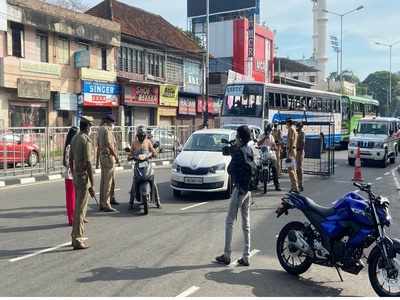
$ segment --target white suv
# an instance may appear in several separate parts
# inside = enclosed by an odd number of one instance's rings
[[[395,163],[396,156],[398,156],[400,132],[400,119],[394,118],[386,118],[381,117],[377,118],[364,118],[359,121],[357,129],[355,129],[354,133],[350,138],[348,149],[348,161],[350,165],[354,165],[358,146],[360,149],[360,155],[362,160],[378,161],[382,168],[387,166],[389,159],[390,163]]]

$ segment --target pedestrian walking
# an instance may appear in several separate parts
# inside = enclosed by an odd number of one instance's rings
[[[303,182],[303,165],[304,159],[305,139],[305,134],[303,130],[303,124],[304,123],[300,122],[296,125],[297,134],[296,151],[296,171],[299,189],[301,192],[304,191]]]
[[[281,168],[282,170],[281,163],[281,158],[282,146],[283,142],[281,130],[278,127],[278,123],[274,123],[273,126],[272,135],[274,138],[276,146],[277,167],[278,178],[279,177],[281,176]]]
[[[100,161],[101,173],[100,200],[100,211],[107,212],[116,212],[116,209],[112,208],[111,204],[116,205],[120,204],[115,199],[114,193],[115,181],[115,177],[114,172],[115,164],[119,164],[117,153],[117,149],[113,133],[113,125],[115,121],[111,115],[107,115],[102,119],[102,124],[98,131],[97,150],[96,169]]]
[[[74,136],[71,142],[71,147],[69,159],[69,162],[72,173],[74,183],[76,200],[72,231],[71,235],[72,241],[72,246],[75,250],[86,249],[89,247],[84,240],[84,236],[85,230],[84,225],[84,221],[86,217],[89,193],[91,197],[95,197],[93,173],[91,162],[91,152],[92,142],[89,136],[90,132],[90,128],[93,123],[93,117],[82,117],[80,123],[80,133]]]
[[[72,226],[75,206],[75,190],[73,180],[72,171],[70,167],[69,162],[71,147],[71,142],[73,138],[78,132],[78,127],[71,127],[68,132],[66,137],[63,154],[63,165],[65,168],[64,176],[65,182],[66,209],[67,213],[67,217],[69,226]]]
[[[291,191],[295,192],[299,192],[296,170],[295,164],[296,166],[295,158],[296,160],[296,150],[297,138],[297,134],[294,128],[293,127],[293,121],[289,118],[286,123],[287,128],[288,132],[287,151],[287,155],[286,162],[288,170],[288,174],[290,179],[291,185]]]
[[[237,217],[238,211],[240,208],[242,220],[242,228],[244,236],[244,245],[243,256],[238,260],[238,264],[245,266],[249,266],[250,246],[250,212],[251,192],[249,191],[252,172],[253,168],[256,168],[254,160],[254,154],[251,148],[248,144],[251,136],[248,126],[244,125],[237,129],[236,143],[232,147],[232,159],[228,168],[228,171],[232,178],[234,189],[231,198],[225,225],[225,247],[223,255],[216,257],[217,262],[225,265],[229,265],[231,261],[231,249],[233,229],[233,225]]]

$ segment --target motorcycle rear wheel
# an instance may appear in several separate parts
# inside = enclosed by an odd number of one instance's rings
[[[400,297],[400,262],[399,257],[394,258],[393,261],[398,273],[395,279],[391,279],[389,278],[386,270],[383,265],[384,265],[383,260],[384,259],[380,250],[373,249],[369,257],[368,273],[370,282],[372,287],[378,296],[383,297]],[[396,287],[396,291],[392,290],[393,285],[397,286]]]
[[[149,210],[149,202],[148,195],[144,196],[143,197],[143,201],[144,211],[144,215],[147,215]]]
[[[299,250],[295,252],[291,252],[289,249],[289,240],[288,236],[290,231],[297,231],[304,235],[305,227],[303,223],[294,221],[296,222],[291,222],[285,225],[280,232],[277,240],[277,244],[276,248],[278,259],[281,265],[288,273],[296,276],[306,272],[310,267],[312,263],[311,259],[303,254]],[[288,253],[287,257],[286,258],[285,253]]]
[[[269,175],[269,171],[268,169],[264,169],[263,172],[263,182],[264,190],[264,194],[266,194],[268,189]]]

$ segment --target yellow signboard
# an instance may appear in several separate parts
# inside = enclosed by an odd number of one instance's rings
[[[60,77],[61,71],[60,66],[56,64],[45,63],[37,62],[33,62],[25,60],[20,60],[20,70],[26,72],[36,73],[47,74],[56,76]]]
[[[88,68],[81,68],[81,80],[96,80],[103,81],[114,82],[117,80],[117,76],[116,72],[100,70]]]
[[[174,85],[161,85],[160,88],[160,104],[161,106],[178,107],[178,86]]]

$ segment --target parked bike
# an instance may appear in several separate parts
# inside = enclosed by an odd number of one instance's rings
[[[369,280],[375,292],[380,296],[400,296],[400,240],[390,238],[385,232],[385,227],[391,226],[391,217],[389,211],[389,199],[372,193],[370,184],[353,184],[368,195],[368,199],[354,192],[349,193],[333,203],[333,207],[328,208],[320,206],[310,199],[298,193],[289,193],[282,200],[282,205],[276,210],[277,218],[293,209],[299,209],[310,222],[291,222],[284,226],[279,234],[276,247],[277,255],[281,265],[289,274],[298,275],[304,273],[314,264],[336,268],[339,276],[342,281],[340,270],[357,275],[364,267],[363,258],[367,258]],[[368,257],[364,254],[364,250],[376,243]]]
[[[276,160],[276,158],[275,153],[272,151],[270,147],[266,146],[262,146],[260,149],[259,171],[259,179],[263,184],[264,194],[268,193],[267,192],[268,186],[272,178],[272,166],[274,157],[274,155]]]

